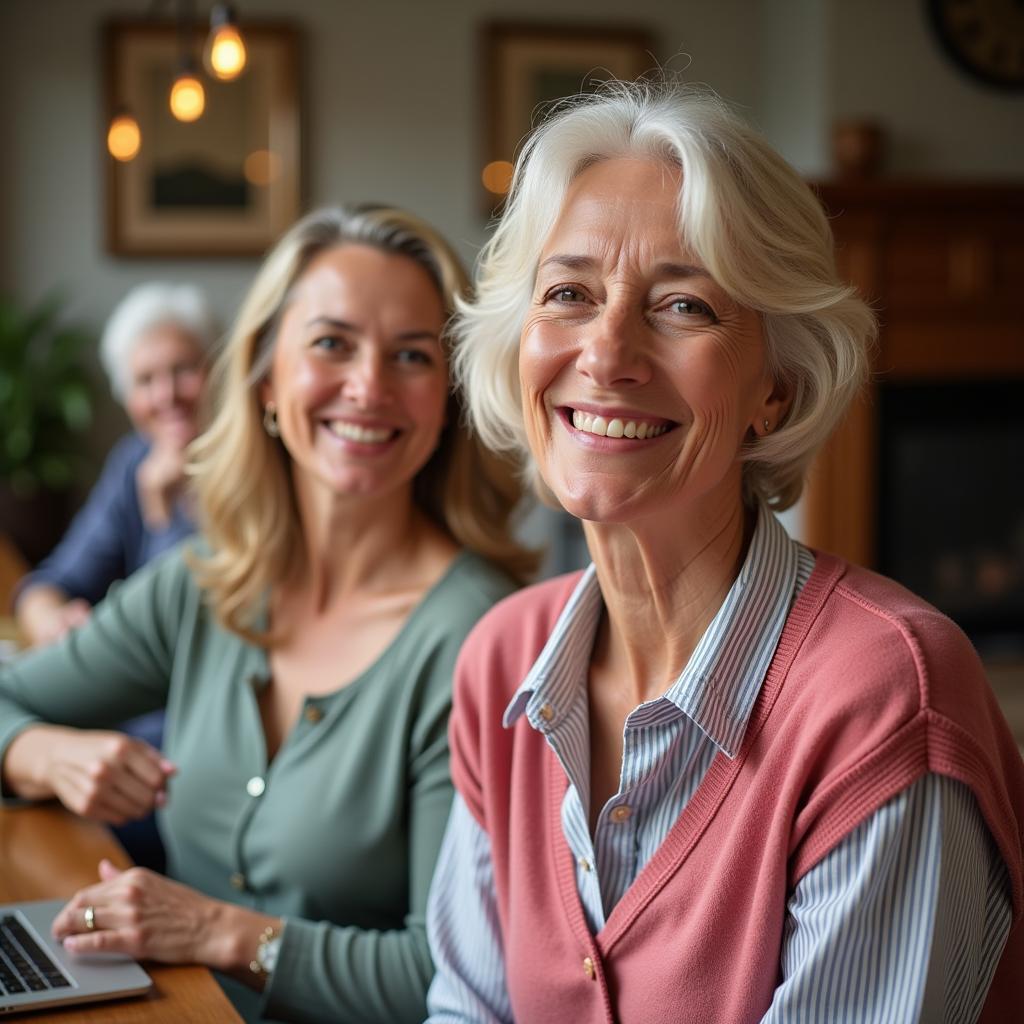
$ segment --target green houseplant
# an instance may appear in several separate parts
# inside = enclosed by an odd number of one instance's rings
[[[68,491],[75,478],[79,460],[75,437],[92,422],[92,394],[85,365],[86,353],[94,350],[95,336],[84,329],[64,322],[61,314],[63,300],[51,294],[33,308],[25,309],[9,297],[0,297],[0,523],[30,561],[36,561],[57,538],[43,535],[62,529]]]

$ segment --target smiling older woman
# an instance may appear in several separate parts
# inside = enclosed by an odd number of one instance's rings
[[[458,361],[475,424],[487,442],[525,456],[558,502],[582,521],[594,565],[582,574],[550,581],[506,600],[476,627],[460,657],[451,730],[456,799],[431,897],[428,927],[439,973],[428,996],[433,1021],[665,1021],[1008,1020],[1023,1005],[1021,916],[1024,768],[969,643],[951,622],[894,583],[791,541],[771,513],[797,500],[808,464],[862,382],[874,320],[836,275],[829,227],[812,193],[780,157],[715,99],[684,90],[622,87],[566,105],[527,144],[503,221],[482,257],[477,299],[463,308]]]
[[[185,448],[201,432],[201,406],[210,355],[218,330],[203,291],[192,285],[153,281],[138,286],[126,295],[106,322],[99,352],[115,398],[122,403],[134,430],[110,451],[98,481],[57,547],[18,584],[13,606],[20,630],[32,646],[51,644],[85,621],[113,583],[127,577],[195,532],[194,511],[185,487]],[[136,862],[163,871],[165,855],[154,821],[150,817],[118,827],[118,838]],[[163,742],[164,714],[162,709],[118,724],[125,733],[158,749]]]
[[[111,583],[129,575],[195,531],[192,513],[184,494],[184,449],[201,431],[200,402],[217,327],[202,290],[194,286],[153,281],[136,287],[124,298],[106,322],[99,350],[115,398],[122,403],[135,431],[118,442],[106,460],[103,471],[88,500],[55,550],[18,584],[14,610],[22,631],[31,644],[51,643],[87,619],[92,606],[104,596]],[[151,740],[159,736],[159,728],[144,735]]]

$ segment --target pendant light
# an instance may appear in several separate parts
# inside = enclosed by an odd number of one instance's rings
[[[205,108],[205,91],[191,57],[184,57],[181,68],[173,83],[169,97],[170,111],[176,119],[183,122],[193,122],[201,116]]]
[[[211,75],[223,81],[232,81],[241,74],[247,64],[247,50],[243,39],[239,31],[236,14],[232,6],[226,3],[216,3],[212,9],[210,19],[210,31],[204,51],[204,62]]]
[[[195,39],[195,0],[151,0],[153,12],[164,3],[173,5],[182,58],[180,68],[171,86],[168,102],[171,113],[177,120],[187,123],[196,121],[203,115],[206,105],[206,91],[191,52]],[[203,62],[211,77],[227,82],[236,79],[244,70],[248,62],[247,47],[238,27],[237,13],[229,3],[215,3],[210,13],[210,30],[203,48]],[[119,162],[128,162],[136,157],[142,145],[142,134],[137,119],[125,105],[115,110],[107,129],[106,143],[109,154]]]
[[[116,110],[108,128],[107,137],[107,146],[109,154],[120,162],[129,162],[137,155],[141,146],[141,134],[137,120],[126,107],[121,107]]]

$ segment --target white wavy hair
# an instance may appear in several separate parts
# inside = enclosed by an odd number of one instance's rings
[[[153,281],[136,286],[123,298],[107,321],[100,342],[100,359],[109,379],[113,396],[123,403],[129,386],[128,366],[131,352],[146,332],[158,326],[171,325],[180,329],[195,339],[203,352],[209,352],[218,334],[217,322],[201,289],[191,284],[177,284]]]
[[[680,235],[733,300],[761,314],[771,373],[790,398],[789,410],[773,434],[751,440],[743,449],[745,501],[763,500],[780,511],[798,500],[812,457],[838,423],[867,376],[868,350],[877,330],[872,312],[837,275],[832,234],[819,201],[793,168],[719,99],[706,91],[669,83],[611,83],[597,94],[564,99],[527,140],[518,160],[504,215],[478,260],[475,298],[459,302],[453,370],[465,391],[471,423],[488,446],[519,458],[534,483],[537,473],[527,445],[520,400],[517,350],[542,247],[556,221],[571,181],[584,169],[607,158],[636,157],[659,160],[683,172],[678,207]]]

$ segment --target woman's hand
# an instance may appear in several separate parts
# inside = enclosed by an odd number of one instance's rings
[[[55,642],[67,632],[84,624],[90,617],[92,608],[88,602],[80,598],[76,598],[68,601],[53,610],[43,623],[40,631],[33,640],[34,645],[40,646]]]
[[[177,768],[149,744],[115,731],[79,730],[56,726],[33,726],[20,733],[9,746],[3,765],[4,780],[18,796],[34,799],[56,797],[70,810],[80,815],[116,825],[144,817],[167,800],[166,784]]]
[[[200,963],[215,967],[223,966],[220,948],[226,939],[219,926],[221,904],[181,884],[143,868],[120,871],[106,860],[99,863],[100,882],[79,891],[57,915],[52,928],[53,934],[68,950],[78,954],[115,952],[166,963]],[[92,907],[92,929],[87,925],[85,910]]]
[[[197,963],[229,973],[254,988],[261,988],[265,977],[253,973],[248,966],[256,951],[261,933],[269,926],[280,929],[282,920],[213,899],[145,868],[132,868],[122,872],[105,859],[99,865],[100,883],[79,891],[58,914],[51,930],[70,952],[80,955],[101,952],[114,952],[166,963]],[[85,909],[90,908],[91,929],[87,922]]]
[[[81,598],[71,599],[60,589],[48,584],[37,584],[27,588],[18,601],[15,612],[19,627],[32,646],[43,646],[54,642],[70,630],[83,624],[91,615],[91,605]]]
[[[136,475],[136,484],[142,516],[147,526],[153,529],[164,529],[171,523],[174,501],[185,479],[185,462],[184,449],[190,437],[172,435],[155,440],[149,453],[139,466]]]

